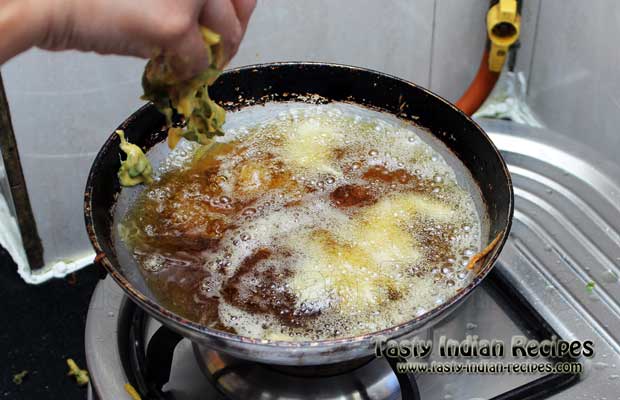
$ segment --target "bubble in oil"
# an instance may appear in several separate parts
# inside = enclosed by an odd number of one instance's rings
[[[143,260],[142,265],[144,269],[150,272],[158,272],[164,268],[165,262],[164,258],[160,255],[156,254],[153,254],[148,256]]]
[[[309,254],[308,243],[312,240],[287,239],[302,230],[310,232],[319,228],[333,233],[351,246],[370,240],[377,240],[369,233],[354,238],[351,232],[341,227],[342,222],[382,201],[382,196],[411,188],[428,194],[436,188],[433,198],[447,205],[460,201],[450,192],[440,190],[453,181],[448,165],[410,130],[384,123],[376,124],[374,119],[344,114],[340,111],[330,114],[334,130],[343,134],[333,142],[348,151],[338,159],[331,159],[331,166],[320,174],[310,170],[293,170],[285,181],[295,189],[278,191],[265,198],[255,200],[236,211],[227,212],[244,217],[235,220],[235,230],[223,233],[223,242],[232,256],[224,258],[222,248],[215,252],[221,257],[217,264],[224,267],[227,275],[233,275],[243,260],[261,247],[288,252],[289,262],[275,258],[259,268],[273,268],[276,274],[285,265],[296,265],[302,255]],[[450,247],[450,251],[421,247],[422,259],[396,265],[388,271],[376,270],[370,262],[381,254],[398,259],[399,247],[391,243],[377,248],[363,256],[364,266],[355,266],[361,274],[347,291],[337,292],[328,288],[322,292],[321,302],[298,303],[293,309],[296,320],[309,312],[322,312],[317,319],[305,321],[303,328],[283,327],[276,317],[268,315],[248,315],[229,304],[221,305],[222,323],[250,336],[281,334],[299,340],[358,334],[391,326],[413,316],[403,315],[402,310],[411,310],[411,314],[420,315],[449,298],[457,288],[464,285],[471,276],[459,271],[465,249],[477,247],[476,212],[465,216],[451,228],[443,220],[423,225],[428,228],[424,234]],[[268,137],[284,143],[290,134],[296,132],[296,127],[311,118],[323,125],[330,106],[316,108],[303,106],[298,110],[279,114],[276,122],[265,122],[259,131],[251,128],[246,131],[247,140],[251,141],[252,157],[264,157],[272,150],[255,139]],[[327,196],[335,189],[344,184],[357,185],[379,196],[355,211],[334,209]],[[364,163],[380,166],[388,170],[403,169],[416,176],[415,183],[389,182],[368,182],[362,178]],[[384,214],[386,219],[406,220],[398,229],[406,229],[401,235],[411,234],[421,227],[420,222],[408,218],[408,207],[397,207]],[[258,293],[265,290],[278,292],[298,290],[290,282],[298,272],[294,270],[284,284],[260,286],[261,278],[246,279],[244,284]],[[220,210],[227,204],[232,211],[244,202],[226,185],[225,197],[236,201],[222,199],[221,192],[214,196]],[[367,286],[375,280],[397,283],[390,291],[391,300],[386,300],[387,288]],[[229,180],[217,179],[219,184],[235,186],[235,174],[221,173]],[[330,263],[329,271],[336,269],[348,257],[343,253]],[[343,315],[338,310],[339,304],[350,302],[358,298],[360,303],[351,305]],[[315,141],[321,145],[330,144],[329,132],[323,132]],[[271,168],[269,174],[287,173],[288,165]],[[429,166],[426,162],[434,156],[441,166]],[[269,296],[273,303],[282,306],[282,298]],[[411,159],[411,151],[422,157],[420,162]],[[327,285],[334,285],[334,276],[326,278]],[[409,141],[416,146],[397,146],[404,141]],[[233,157],[228,157],[226,166],[234,166]],[[463,225],[470,226],[471,234],[466,236]],[[221,271],[209,264],[207,271]],[[277,310],[277,316],[283,316],[287,311]],[[417,239],[414,246],[423,246]],[[392,228],[380,226],[388,232]],[[217,257],[208,255],[212,261]],[[374,294],[375,289],[382,295]],[[381,131],[380,137],[375,130]]]
[[[254,208],[247,208],[241,213],[245,216],[252,216],[256,214],[257,212],[258,211]]]

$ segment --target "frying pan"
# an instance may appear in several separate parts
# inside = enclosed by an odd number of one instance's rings
[[[361,359],[373,353],[376,339],[380,336],[389,339],[412,335],[431,326],[456,309],[489,273],[508,235],[513,213],[513,194],[510,176],[501,155],[488,137],[475,122],[447,101],[420,86],[383,73],[342,65],[300,62],[255,65],[225,72],[210,89],[212,97],[230,111],[253,108],[269,111],[269,107],[291,101],[348,103],[369,109],[424,129],[433,140],[435,148],[442,148],[457,163],[452,165],[474,197],[478,198],[478,212],[483,218],[483,247],[494,241],[492,249],[477,265],[473,280],[441,305],[397,326],[355,337],[301,342],[271,341],[245,337],[208,328],[188,320],[165,308],[147,287],[136,265],[115,243],[113,236],[115,216],[127,208],[135,188],[121,188],[116,174],[120,164],[119,137],[113,133],[102,147],[94,161],[86,184],[84,208],[87,231],[97,255],[96,262],[102,265],[135,303],[165,325],[191,340],[199,346],[205,346],[244,359],[275,365],[325,365]],[[146,104],[118,127],[124,130],[129,140],[141,146],[155,163],[164,158],[167,151],[165,120],[152,104]]]

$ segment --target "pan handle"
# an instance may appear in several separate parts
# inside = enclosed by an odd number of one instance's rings
[[[473,270],[478,262],[479,262],[491,252],[497,245],[500,241],[500,239],[506,230],[502,230],[494,239],[491,243],[480,252],[472,256],[466,267],[467,270]]]

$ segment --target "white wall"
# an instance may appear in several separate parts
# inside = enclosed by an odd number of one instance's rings
[[[128,114],[142,103],[138,98],[140,94],[140,77],[143,62],[136,60],[117,57],[102,57],[74,52],[64,53],[50,53],[34,50],[17,57],[2,68],[21,160],[33,210],[43,243],[46,262],[76,258],[90,250],[90,245],[86,236],[82,214],[84,185],[93,158],[106,137]]]
[[[528,98],[534,109],[548,126],[594,148],[604,157],[620,163],[619,151],[620,147],[620,51],[618,47],[620,36],[620,2],[607,0],[588,1],[572,0],[528,0],[539,6],[529,80]]]

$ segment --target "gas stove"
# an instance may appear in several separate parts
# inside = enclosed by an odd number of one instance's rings
[[[552,398],[556,399],[595,398],[620,399],[620,281],[620,186],[616,181],[620,168],[600,160],[595,153],[550,131],[530,128],[502,121],[481,121],[482,125],[502,152],[512,174],[515,188],[515,215],[511,235],[492,273],[461,307],[445,319],[417,336],[437,342],[442,336],[461,340],[468,335],[511,342],[513,336],[522,335],[535,340],[550,339],[553,335],[566,340],[591,340],[594,344],[595,357],[578,359],[585,367],[583,374],[514,374],[510,375],[460,374],[394,374],[392,364],[385,358],[372,358],[344,364],[312,367],[282,367],[259,364],[234,358],[215,349],[202,348],[172,332],[134,305],[109,277],[99,283],[92,298],[86,328],[86,356],[91,378],[89,399],[131,399],[123,386],[129,382],[144,398],[184,400],[205,399],[516,399]],[[427,362],[442,361],[434,351]],[[508,352],[501,362],[515,361]]]

